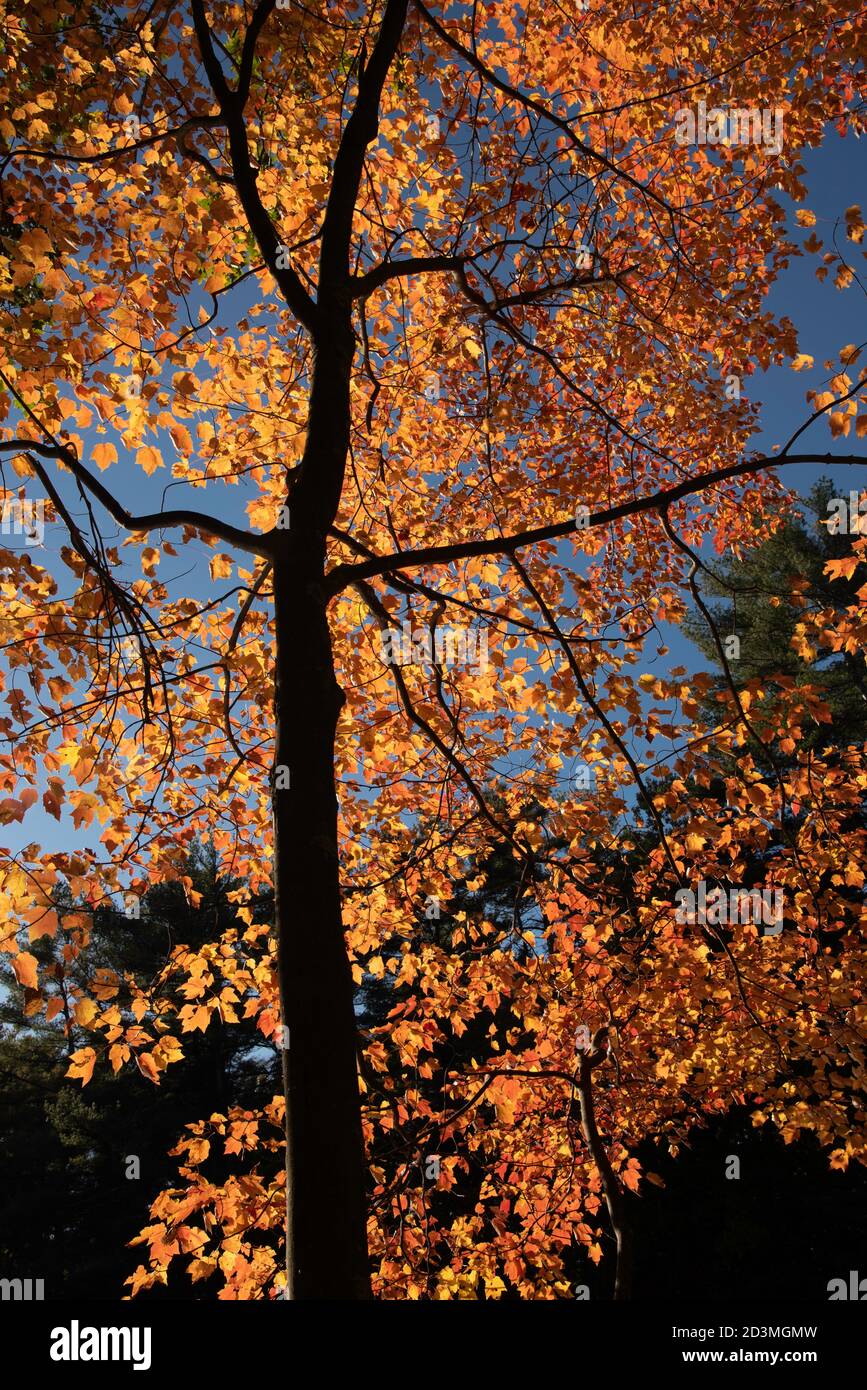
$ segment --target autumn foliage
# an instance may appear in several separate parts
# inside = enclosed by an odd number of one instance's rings
[[[352,981],[386,998],[386,1016],[360,1027],[357,1057],[373,1292],[384,1299],[567,1298],[583,1260],[600,1261],[611,1223],[628,1262],[623,1195],[653,1181],[633,1153],[650,1136],[677,1150],[692,1127],[745,1100],[788,1140],[813,1130],[836,1167],[864,1161],[864,747],[815,744],[830,715],[814,685],[778,679],[728,684],[707,719],[711,676],[667,664],[665,630],[701,604],[705,566],[762,542],[792,510],[785,462],[855,461],[867,417],[857,345],[845,344],[772,457],[756,452],[752,377],[771,364],[811,367],[810,345],[766,304],[777,275],[796,254],[813,255],[828,296],[857,293],[863,222],[856,207],[824,227],[807,205],[801,151],[864,121],[852,98],[863,34],[850,3],[677,5],[388,3],[16,4],[10,7],[1,105],[0,442],[5,499],[45,498],[48,548],[3,547],[0,819],[16,839],[0,851],[3,946],[21,987],[23,1012],[88,1032],[68,1071],[85,1086],[96,1067],[136,1067],[153,1085],[215,1017],[256,1019],[264,1045],[280,1046],[295,970],[323,983],[321,1037],[299,1026],[297,1062],[312,1089],[331,1025],[317,893],[333,862]],[[261,1110],[193,1117],[177,1148],[179,1182],[142,1215],[142,1260],[130,1292],[166,1282],[173,1261],[219,1298],[279,1298],[285,1287],[284,1096]],[[61,963],[40,972],[31,943],[60,933],[63,960],[87,958],[90,914],[98,904],[180,877],[194,840],[209,839],[236,889],[237,925],[201,950],[176,944],[154,980],[94,970],[88,991],[71,993]],[[700,97],[715,105],[783,111],[784,148],[678,145],[674,113]],[[784,890],[784,930],[677,920],[676,894],[699,883]],[[843,623],[806,603],[796,639],[804,662],[864,651],[866,584]],[[325,800],[333,765],[338,805],[336,842],[316,869],[304,846],[306,751],[322,747]],[[386,662],[383,633],[460,631],[486,659]],[[282,844],[288,869],[275,926],[255,923],[248,898],[271,886]],[[340,702],[333,735],[313,732],[323,686],[328,638]],[[23,834],[38,805],[63,828],[64,849],[46,849]],[[867,542],[857,535],[835,574],[863,575]],[[512,896],[505,916],[484,906],[495,869]],[[286,626],[308,601],[323,629]],[[213,1153],[234,1159],[230,1180],[209,1176]]]

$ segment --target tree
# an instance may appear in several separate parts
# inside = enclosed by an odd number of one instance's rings
[[[230,1108],[260,1107],[272,1092],[279,1069],[275,1052],[251,1023],[228,1026],[215,1019],[206,1032],[194,1032],[185,1043],[185,1065],[164,1072],[159,1089],[145,1073],[112,1055],[111,1066],[97,1069],[84,1092],[66,1079],[70,1054],[87,1045],[87,1007],[47,1022],[44,1013],[33,1012],[22,1030],[12,970],[3,969],[2,981],[8,992],[0,1005],[0,1074],[3,1105],[0,1180],[3,1195],[1,1264],[9,1278],[25,1271],[44,1279],[47,1298],[116,1299],[133,1267],[127,1246],[142,1224],[149,1203],[170,1180],[175,1166],[168,1155],[190,1117]],[[139,989],[159,975],[169,953],[181,945],[187,951],[208,944],[217,921],[225,930],[234,916],[224,893],[235,885],[217,881],[211,856],[196,847],[186,867],[202,898],[199,909],[191,910],[178,883],[157,884],[136,907],[135,917],[106,904],[96,911],[86,960],[65,961],[69,940],[62,930],[33,944],[42,975],[52,975],[67,998],[86,991],[94,970],[102,982],[120,981],[116,1003],[124,1004],[132,980]],[[232,1158],[209,1166],[224,1181],[232,1174]],[[268,900],[253,905],[258,920],[269,918]],[[183,1297],[185,1281],[176,1280],[172,1292]],[[74,917],[76,906],[67,900],[65,917]]]
[[[716,631],[711,628],[700,611],[692,610],[684,629],[715,667],[720,668],[720,646],[735,637],[727,672],[739,687],[754,679],[764,681],[779,673],[799,684],[808,683],[820,692],[832,715],[832,727],[823,733],[819,725],[808,738],[816,746],[830,735],[842,747],[863,740],[867,732],[867,688],[860,656],[853,651],[823,652],[819,662],[805,661],[798,651],[805,615],[834,610],[841,614],[857,601],[858,580],[844,573],[834,577],[826,571],[829,562],[843,560],[850,550],[850,533],[834,526],[834,486],[825,478],[814,486],[800,514],[785,515],[776,531],[743,556],[725,556],[707,583],[707,592],[725,600],[710,607]],[[711,701],[717,703],[727,688],[726,675],[721,672],[714,684]],[[770,701],[766,714],[769,727],[776,717]],[[850,499],[844,499],[848,515]],[[776,757],[785,757],[777,747]]]
[[[773,190],[804,200],[798,152],[834,124],[862,129],[855,93],[858,29],[845,8],[778,12],[755,4],[722,36],[709,15],[576,3],[537,16],[503,6],[438,11],[422,2],[156,5],[25,7],[9,29],[2,210],[22,233],[6,239],[2,453],[19,478],[43,491],[75,590],[26,549],[5,551],[4,641],[10,673],[0,816],[22,822],[35,799],[82,830],[99,820],[101,851],[9,853],[2,867],[7,946],[30,1009],[58,1007],[17,929],[52,934],[60,885],[95,906],[108,894],[175,879],[195,903],[184,848],[207,832],[225,870],[275,894],[275,931],[252,921],[176,958],[122,1011],[94,986],[93,1044],[75,1051],[71,1071],[85,1083],[119,1027],[132,1059],[155,1081],[183,1053],[179,1035],[241,1012],[283,1045],[283,1092],[255,1123],[218,1115],[210,1131],[236,1149],[286,1143],[285,1190],[259,1172],[220,1190],[200,1175],[201,1131],[187,1143],[186,1197],[164,1194],[134,1288],[163,1281],[176,1255],[225,1277],[224,1297],[368,1297],[370,1253],[385,1296],[562,1295],[565,1251],[601,1253],[588,1221],[604,1198],[616,1224],[622,1185],[639,1181],[628,1146],[678,1109],[677,1089],[646,1095],[646,1057],[682,1081],[692,1072],[676,1007],[692,969],[694,1022],[711,1039],[753,1029],[756,1044],[741,1064],[690,1077],[700,1106],[766,1070],[780,1045],[746,994],[737,954],[757,944],[713,939],[732,981],[672,916],[686,877],[718,871],[710,804],[698,797],[637,880],[635,918],[616,911],[596,850],[618,855],[623,780],[643,781],[630,741],[684,740],[691,775],[696,691],[676,677],[650,685],[684,717],[644,710],[633,672],[654,622],[683,614],[682,591],[703,539],[744,546],[786,497],[775,469],[829,458],[824,445],[751,453],[755,411],[739,389],[760,365],[803,362],[791,322],[773,320],[762,299],[796,248]],[[424,1189],[366,1188],[352,980],[383,972],[381,940],[395,937],[415,1001],[391,1030],[405,1072],[390,1098],[363,1098],[366,1136],[424,1118],[486,1169],[476,1211],[442,1229],[428,1219]],[[450,899],[467,863],[481,863],[506,845],[549,928],[543,953],[483,949],[466,960],[415,939],[420,898]],[[504,1001],[521,1030],[491,1022],[501,1072],[436,1073],[442,1031]],[[848,435],[859,389],[852,346],[810,419]],[[169,466],[173,485],[208,491],[212,507],[133,505],[147,477]],[[741,762],[744,846],[783,797]],[[616,1045],[575,1068],[575,1029],[606,1024]],[[701,91],[723,108],[690,147],[681,114]],[[609,775],[591,799],[565,775],[577,763]],[[818,267],[846,290],[855,275],[839,246]],[[209,551],[210,590],[189,598],[182,578]],[[412,1080],[438,1073],[441,1098],[433,1119]],[[850,207],[845,232],[858,243],[864,223]],[[729,737],[749,736],[738,705]],[[738,130],[720,144],[729,106]],[[285,1280],[275,1260],[285,1227]],[[361,1071],[384,1065],[373,1045]],[[420,846],[416,825],[437,822]]]

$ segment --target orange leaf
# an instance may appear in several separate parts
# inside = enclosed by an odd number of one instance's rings
[[[839,560],[832,560],[826,563],[824,572],[832,578],[851,578],[860,561],[860,557],[852,555]]]
[[[136,463],[140,467],[150,476],[159,468],[163,466],[163,461],[159,450],[152,446],[143,446],[136,451]]]
[[[217,554],[210,560],[210,574],[212,580],[226,578],[231,574],[232,568],[232,561],[230,557],[224,554]]]
[[[118,460],[118,456],[115,446],[108,442],[97,444],[92,451],[92,457],[97,466],[103,471]]]
[[[41,908],[27,910],[24,915],[29,924],[29,938],[31,942],[45,936],[54,936],[58,927],[58,919],[55,911]]]
[[[143,1076],[158,1086],[160,1083],[158,1070],[151,1054],[147,1052],[137,1053],[135,1059],[138,1067]]]
[[[161,555],[159,550],[153,547],[145,547],[142,552],[141,557],[143,573],[147,576],[152,576],[161,559]]]
[[[85,998],[78,1001],[75,1007],[74,1011],[76,1022],[83,1027],[88,1027],[98,1015],[99,1011],[96,1004],[92,999]]]
[[[33,955],[27,952],[23,952],[13,957],[11,963],[14,972],[19,985],[26,988],[36,989],[38,985],[37,960]]]
[[[97,1053],[90,1046],[77,1051],[71,1055],[69,1068],[66,1074],[67,1077],[80,1080],[83,1087],[91,1080]]]
[[[169,427],[169,433],[178,451],[184,454],[189,454],[193,452],[193,442],[190,434],[186,427],[176,423]]]

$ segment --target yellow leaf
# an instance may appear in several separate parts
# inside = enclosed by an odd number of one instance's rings
[[[212,580],[227,578],[231,573],[232,569],[232,561],[230,557],[224,554],[217,554],[211,559],[209,568]]]
[[[136,1021],[140,1023],[145,1014],[148,1012],[148,1004],[145,998],[139,996],[131,1004],[131,1011]]]
[[[92,999],[86,998],[81,1000],[76,1004],[74,1012],[76,1020],[81,1027],[89,1027],[99,1012],[97,1005]]]
[[[854,205],[846,210],[845,215],[847,237],[855,243],[860,243],[862,238],[865,225],[859,205]]]
[[[832,437],[836,438],[842,435],[848,435],[850,424],[850,418],[848,415],[838,411],[829,413],[829,421],[831,429]]]
[[[511,1125],[514,1121],[516,1101],[505,1097],[504,1099],[496,1102],[496,1113],[498,1122],[505,1125]]]

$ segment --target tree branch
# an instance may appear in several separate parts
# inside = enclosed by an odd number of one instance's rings
[[[412,256],[383,262],[364,274],[352,277],[351,284],[351,291],[353,298],[366,298],[377,288],[392,278],[427,272],[454,272],[460,269],[468,257],[442,254],[429,256]]]
[[[318,323],[318,308],[298,275],[291,267],[278,267],[277,261],[280,242],[278,233],[259,196],[255,170],[251,163],[243,112],[247,98],[254,54],[254,45],[265,19],[273,6],[271,0],[259,5],[246,34],[239,87],[235,92],[228,84],[214,49],[212,36],[204,11],[203,0],[192,0],[193,19],[203,63],[229,133],[230,156],[234,181],[248,224],[287,304],[303,326],[314,334]]]
[[[734,478],[752,475],[765,469],[792,464],[821,464],[829,466],[867,466],[867,455],[798,454],[783,457],[773,456],[726,466],[642,498],[638,498],[592,513],[582,526],[573,520],[530,529],[505,537],[501,536],[440,546],[427,547],[353,564],[339,564],[330,571],[326,583],[328,593],[332,596],[361,579],[427,565],[447,564],[460,559],[499,554],[510,554],[521,548],[548,540],[555,540],[626,517],[651,511],[659,511],[685,497]]]
[[[239,71],[236,100],[242,112],[249,97],[257,41],[262,28],[275,7],[275,0],[260,0],[249,24],[244,40]]]
[[[357,100],[343,132],[334,162],[332,180],[325,213],[320,264],[321,286],[342,289],[346,280],[352,223],[367,147],[376,138],[379,127],[379,106],[382,90],[405,25],[408,0],[387,0],[382,23],[369,61],[359,75]]]
[[[198,129],[211,129],[223,124],[222,116],[208,116],[202,115],[189,118],[178,126],[162,132],[156,132],[124,145],[90,155],[76,155],[59,150],[20,146],[9,152],[5,158],[10,161],[22,156],[49,160],[53,163],[88,165],[108,162],[122,155],[151,147],[166,139],[177,138],[180,144],[185,135]]]
[[[118,523],[131,532],[146,532],[171,526],[189,526],[215,536],[248,553],[264,557],[271,556],[271,547],[268,536],[254,536],[212,516],[192,510],[180,509],[137,515],[131,514],[77,458],[71,446],[60,444],[43,444],[25,439],[20,438],[0,443],[0,452],[24,453],[33,451],[47,458],[58,458],[92,494]]]

